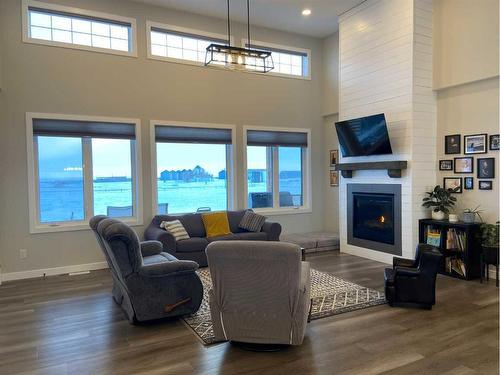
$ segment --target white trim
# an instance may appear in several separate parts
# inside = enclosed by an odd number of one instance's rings
[[[65,6],[43,2],[32,0],[22,0],[22,40],[26,43],[82,50],[93,52],[103,53],[129,57],[137,57],[137,26],[136,19],[112,14],[87,10],[79,8]],[[106,20],[129,24],[131,29],[129,44],[131,51],[122,51],[111,49],[88,46],[33,38],[29,37],[28,12],[29,7],[39,8],[43,10],[61,12],[76,16],[82,16],[100,19],[106,21]]]
[[[213,38],[219,40],[227,40],[227,35],[215,33],[194,29],[188,28],[167,24],[164,24],[148,20],[146,22],[146,43],[147,57],[148,59],[181,64],[203,67],[220,69],[224,69],[224,66],[219,66],[213,65],[207,66],[202,62],[176,58],[154,55],[151,52],[151,29],[156,28],[160,29],[166,33],[170,31],[192,35],[194,38],[198,37]],[[234,44],[234,37],[231,36],[231,44]]]
[[[271,127],[244,125],[243,128],[243,161],[244,179],[243,188],[244,198],[243,200],[244,208],[248,208],[248,191],[247,152],[247,131],[250,130],[276,131],[287,132],[303,132],[307,133],[307,138],[308,146],[305,150],[305,160],[303,160],[302,170],[303,176],[303,206],[293,208],[287,207],[281,208],[276,206],[272,208],[263,208],[253,209],[255,212],[270,216],[281,215],[290,215],[302,213],[312,213],[312,198],[311,193],[312,189],[311,168],[311,128],[305,128]],[[273,165],[273,179],[277,174],[275,172],[277,165]],[[275,184],[273,181],[273,203],[275,199]]]
[[[311,69],[312,71],[311,62],[311,50],[302,48],[289,46],[278,44],[255,40],[251,39],[251,46],[256,45],[257,50],[259,46],[272,48],[282,50],[285,54],[288,50],[291,53],[295,52],[307,54],[308,62],[308,76],[299,76],[290,74],[278,73],[272,71],[265,73],[260,73],[255,71],[249,70],[242,70],[242,71],[255,74],[262,75],[266,75],[285,78],[289,78],[303,80],[312,80]],[[243,38],[241,41],[241,46],[245,47],[249,39]]]
[[[84,201],[85,207],[85,219],[81,221],[66,222],[45,224],[39,223],[38,207],[37,170],[38,166],[35,162],[35,143],[33,139],[33,119],[37,118],[44,119],[52,119],[76,121],[92,121],[116,123],[132,123],[135,127],[135,158],[131,158],[133,164],[132,169],[133,173],[135,163],[135,175],[132,175],[132,181],[136,181],[136,187],[133,205],[135,209],[133,217],[119,218],[131,226],[143,225],[143,208],[142,193],[143,189],[142,178],[141,123],[139,119],[95,116],[26,112],[26,119],[27,162],[28,172],[28,181],[29,221],[30,233],[34,234],[38,233],[61,232],[67,231],[90,230],[87,220],[89,219],[90,212],[93,212],[93,206],[86,206],[93,202]],[[88,162],[90,158],[85,159],[85,150],[81,149],[84,154],[84,162]],[[84,194],[86,199],[88,194]]]
[[[15,272],[5,273],[1,275],[0,283],[2,282],[26,279],[65,274],[90,271],[104,269],[108,268],[107,262],[98,262],[92,263],[78,265],[74,265],[50,268]]]
[[[151,183],[152,189],[152,208],[153,216],[158,214],[157,208],[158,202],[157,181],[158,183],[157,170],[156,137],[155,136],[155,125],[166,126],[192,127],[203,128],[226,129],[231,129],[231,149],[226,152],[226,175],[228,187],[227,209],[230,210],[235,209],[236,205],[236,189],[237,179],[235,169],[236,143],[236,126],[231,124],[202,123],[192,122],[156,120],[150,120],[150,140],[151,162],[151,175],[152,179]],[[228,158],[233,160],[230,164],[227,162]],[[174,213],[177,214],[184,214],[182,213]]]

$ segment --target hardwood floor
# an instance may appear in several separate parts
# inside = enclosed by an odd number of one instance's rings
[[[0,374],[244,374],[432,374],[498,374],[499,339],[498,334],[498,290],[491,281],[489,285],[482,285],[477,281],[468,282],[439,276],[437,283],[437,304],[432,311],[394,308],[384,305],[317,320],[310,323],[303,345],[275,353],[257,353],[247,352],[224,343],[205,348],[195,336],[180,320],[176,320],[141,326],[131,326],[124,318],[120,309],[111,299],[111,277],[106,269],[79,276],[60,276],[11,282],[0,285]],[[307,260],[316,268],[372,288],[383,289],[383,264],[337,252],[309,256]]]

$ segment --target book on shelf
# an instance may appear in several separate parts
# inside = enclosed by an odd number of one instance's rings
[[[432,227],[428,227],[427,229],[426,238],[427,238],[426,243],[429,245],[436,246],[434,247],[440,248],[441,244],[441,231],[437,229],[433,229]]]
[[[453,271],[463,277],[466,277],[466,268],[464,262],[460,259],[454,258],[447,258],[447,260],[449,259],[450,263],[449,268],[450,266],[450,270],[447,269],[447,272],[451,273],[451,271]]]
[[[466,236],[464,232],[457,232],[455,228],[450,228],[447,230],[446,245],[446,249],[450,250],[451,249],[457,250],[461,252],[465,252],[466,248]]]

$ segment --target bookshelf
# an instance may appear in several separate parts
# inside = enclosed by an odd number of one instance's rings
[[[479,224],[469,224],[461,222],[455,223],[451,223],[448,221],[439,221],[428,219],[421,219],[419,222],[419,242],[422,243],[434,242],[432,244],[439,248],[443,256],[440,268],[439,273],[449,276],[461,279],[470,280],[480,277],[480,252],[481,254],[480,229]]]

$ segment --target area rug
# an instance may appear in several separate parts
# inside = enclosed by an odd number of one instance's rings
[[[313,269],[311,269],[311,291],[312,305],[311,320],[319,319],[334,315],[378,305],[385,303],[385,296],[383,292],[364,287],[335,276]],[[207,268],[196,271],[198,274],[203,284],[204,292],[203,299],[200,308],[197,313],[183,318],[184,321],[201,340],[204,345],[208,345],[216,343],[213,332],[207,291],[212,288],[212,284],[209,270]]]

